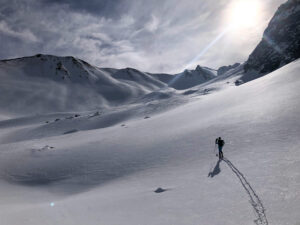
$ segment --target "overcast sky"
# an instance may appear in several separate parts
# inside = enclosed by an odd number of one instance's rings
[[[226,30],[231,22],[228,18],[231,13],[231,6],[235,0],[0,0],[0,59],[4,59],[34,55],[38,53],[59,55],[63,56],[72,55],[87,61],[96,66],[120,68],[131,67],[150,72],[167,72],[172,73],[179,72],[187,67],[192,68],[198,64],[212,68],[244,61],[262,38],[262,33],[276,10],[285,0],[260,0],[260,6],[259,19],[255,22],[255,26],[245,28],[241,26],[233,30]]]

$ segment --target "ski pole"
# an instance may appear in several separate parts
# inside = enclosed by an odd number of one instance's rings
[[[216,145],[215,143],[214,150],[214,154],[216,151]]]

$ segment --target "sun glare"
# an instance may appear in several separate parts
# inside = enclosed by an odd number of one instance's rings
[[[238,1],[234,1],[230,7],[229,12],[229,20],[230,26],[231,26],[235,28],[245,28],[250,27],[256,25],[259,20],[258,19],[260,12],[260,5],[259,1],[255,0],[236,0]]]

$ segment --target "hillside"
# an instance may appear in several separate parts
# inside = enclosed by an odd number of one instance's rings
[[[168,111],[154,114],[149,113],[147,118],[137,116],[103,129],[95,129],[98,124],[111,119],[100,114],[84,113],[79,117],[44,123],[48,116],[38,116],[1,121],[0,145],[1,193],[0,217],[2,224],[40,224],[46,221],[50,224],[62,223],[66,225],[77,224],[143,224],[146,220],[151,224],[254,224],[290,224],[295,224],[300,220],[299,209],[300,154],[298,150],[299,142],[299,93],[300,83],[298,77],[300,62],[296,61],[262,78],[237,87],[232,85],[224,89],[220,86],[227,85],[226,79],[219,83],[219,91],[206,95],[194,94],[193,101]],[[226,141],[224,152],[226,160],[219,162],[214,154],[214,138],[221,135]],[[144,108],[143,103],[133,110],[124,107],[124,112],[131,113]],[[159,187],[166,191],[160,193],[153,192]],[[156,107],[165,106],[161,101]]]
[[[176,75],[166,74],[153,74],[136,70],[132,68],[119,69],[107,68],[100,68],[93,66],[82,60],[72,57],[62,57],[41,54],[34,56],[0,61],[0,78],[2,82],[0,84],[1,93],[0,98],[0,114],[4,115],[29,115],[41,113],[68,112],[84,110],[107,109],[132,103],[153,92],[159,92],[157,98],[159,99],[166,94],[161,92],[163,88],[169,96],[177,93],[174,89],[185,89],[205,82],[214,77],[212,73],[209,69],[205,69],[198,66],[196,70],[185,72],[183,77],[181,74]]]
[[[161,88],[166,86],[166,84],[145,73],[132,69],[127,69],[114,71],[97,68],[81,60],[71,57],[61,57],[46,55],[35,55],[37,56],[8,60],[0,61],[0,78],[2,81],[0,84],[1,91],[0,106],[2,113],[30,114],[65,111],[84,110],[107,107],[127,103],[140,96]]]

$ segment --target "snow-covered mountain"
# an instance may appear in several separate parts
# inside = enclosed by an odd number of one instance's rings
[[[112,69],[101,69],[91,65],[84,61],[73,57],[60,57],[40,54],[35,56],[9,60],[4,60],[0,61],[0,88],[1,92],[0,97],[0,108],[2,113],[31,114],[46,112],[52,112],[82,110],[101,108],[128,103],[141,96],[156,90],[167,86],[166,82],[172,77],[164,74],[153,75],[129,68],[120,70]]]
[[[181,90],[189,88],[206,82],[216,77],[216,71],[212,69],[198,65],[195,69],[196,70],[185,70],[184,72],[174,75],[173,79],[169,81],[168,85],[173,88]]]
[[[268,26],[264,32],[262,40],[250,55],[247,61],[244,66],[245,71],[247,74],[241,79],[246,82],[256,78],[273,71],[290,62],[300,57],[300,0],[289,0],[280,6],[275,14],[271,20]]]
[[[238,67],[239,65],[240,67],[240,63],[234,63],[236,64],[226,66],[222,66],[218,68],[217,73],[218,77],[219,76],[229,71],[230,70],[232,70]]]
[[[153,74],[136,70],[132,68],[119,69],[95,67],[84,61],[73,57],[62,57],[38,54],[34,56],[0,61],[0,77],[1,81],[0,86],[1,93],[0,98],[0,111],[4,114],[17,114],[21,115],[51,112],[59,112],[107,108],[131,103],[136,101],[144,96],[151,94],[152,98],[155,94],[158,99],[162,97],[161,89],[169,89],[170,93],[176,89],[186,89],[203,83],[215,77],[216,71],[208,68],[199,66],[194,70],[187,70],[179,74]],[[159,90],[160,93],[154,94]]]

